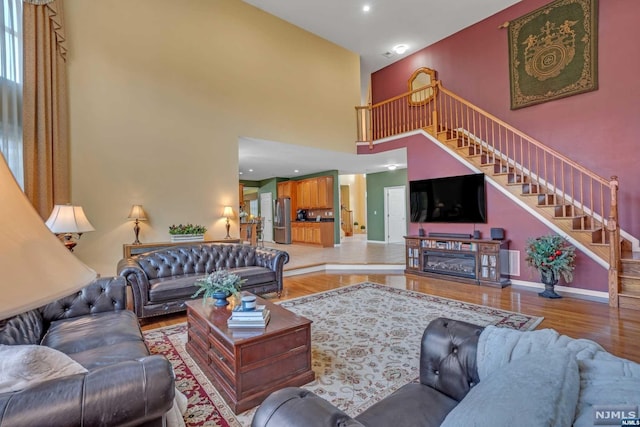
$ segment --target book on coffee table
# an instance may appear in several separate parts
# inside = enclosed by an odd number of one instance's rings
[[[266,308],[258,312],[260,316],[236,316],[236,312],[232,314],[227,321],[227,326],[230,328],[264,328],[268,324],[270,317],[270,311]]]
[[[247,317],[250,318],[262,318],[266,305],[258,305],[252,310],[243,310],[242,306],[238,305],[233,309],[232,313],[232,317],[241,318]]]

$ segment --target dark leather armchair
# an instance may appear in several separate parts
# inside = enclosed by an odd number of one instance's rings
[[[135,314],[124,309],[126,305],[125,294],[126,284],[123,278],[100,278],[76,293],[39,308],[0,322],[0,345],[40,345],[53,348],[66,354],[85,368],[89,372],[51,379],[15,392],[0,393],[0,427],[31,426],[163,426],[166,412],[172,407],[175,392],[173,368],[164,356],[150,355],[143,339]]]
[[[469,323],[442,318],[431,321],[424,333],[421,345],[420,372],[420,382],[407,384],[381,401],[373,405],[354,419],[322,398],[309,391],[295,387],[286,388],[273,393],[259,407],[252,421],[252,427],[340,427],[363,426],[370,427],[409,426],[434,427],[439,426],[447,415],[479,380],[476,365],[476,352],[479,335],[484,328]]]

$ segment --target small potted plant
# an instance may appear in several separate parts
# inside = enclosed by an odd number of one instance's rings
[[[169,233],[171,236],[171,242],[192,241],[204,241],[204,235],[207,230],[206,226],[198,225],[194,225],[190,223],[185,225],[181,224],[177,225],[174,224],[169,227]]]
[[[526,261],[529,266],[537,270],[541,275],[541,280],[545,287],[545,291],[540,293],[539,296],[550,298],[561,298],[561,296],[554,291],[554,287],[561,276],[568,283],[572,282],[576,254],[574,246],[561,236],[554,234],[527,239],[526,256]]]
[[[239,301],[239,295],[241,286],[247,279],[241,279],[238,275],[228,272],[227,270],[221,269],[213,272],[204,278],[196,280],[194,284],[200,288],[191,297],[195,298],[202,294],[204,303],[208,297],[216,300],[214,305],[219,307],[228,305],[227,297],[234,295]]]

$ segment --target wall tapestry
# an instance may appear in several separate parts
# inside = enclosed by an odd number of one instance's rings
[[[516,109],[597,89],[597,15],[598,5],[597,0],[557,0],[509,23],[509,55],[511,98],[511,109]]]

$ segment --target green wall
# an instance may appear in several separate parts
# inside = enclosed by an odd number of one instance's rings
[[[384,230],[384,187],[407,186],[407,169],[398,169],[400,170],[368,174],[366,175],[367,201],[367,224],[365,224],[367,228],[367,239],[375,241],[385,241]]]

